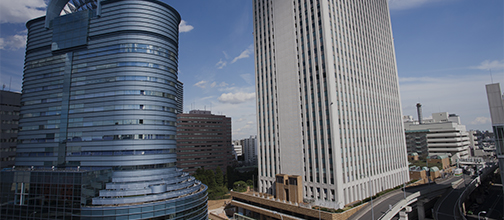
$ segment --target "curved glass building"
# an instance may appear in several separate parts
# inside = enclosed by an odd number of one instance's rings
[[[15,167],[2,171],[0,218],[5,219],[207,219],[207,187],[176,167],[176,124],[178,84],[177,80],[178,28],[180,17],[177,11],[165,3],[155,0],[52,0],[48,6],[46,16],[27,21],[28,35],[25,64],[20,126]]]

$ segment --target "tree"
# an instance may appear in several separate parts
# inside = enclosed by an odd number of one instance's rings
[[[254,185],[253,180],[250,179],[246,181],[247,185],[251,187],[255,186]]]
[[[247,184],[243,181],[236,181],[238,182],[234,182],[233,186],[233,190],[236,191],[241,192],[245,192],[247,189]]]
[[[235,177],[234,179],[235,175],[234,176],[235,169],[233,167],[229,166],[227,166],[227,173],[226,171],[227,179],[227,184],[228,182],[227,187],[229,188],[233,188],[233,184],[235,181]]]
[[[224,186],[224,176],[222,171],[220,167],[217,167],[215,174],[215,179],[217,186]]]
[[[209,189],[213,189],[217,187],[217,185],[215,179],[215,175],[213,171],[211,170],[205,170],[205,175],[207,179],[207,183],[206,183],[209,188]]]

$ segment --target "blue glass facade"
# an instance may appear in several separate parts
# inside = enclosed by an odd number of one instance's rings
[[[107,0],[97,1],[84,10],[61,16],[53,16],[61,11],[63,0],[53,0],[49,3],[47,16],[32,20],[27,23],[28,29],[20,125],[15,169],[2,172],[2,203],[0,215],[9,218],[52,219],[56,218],[73,219],[101,218],[106,219],[207,219],[206,186],[180,170],[176,168],[176,117],[180,94],[177,78],[178,26],[180,19],[178,12],[168,5],[157,0]],[[76,176],[91,176],[100,179],[92,188],[83,189],[82,177],[68,191],[66,185],[47,178],[44,183],[56,188],[55,195],[65,195],[70,193],[75,202],[67,206],[62,198],[45,199],[44,192],[32,187],[31,178],[19,178],[15,176],[30,176],[36,173],[45,176],[57,176],[72,173]],[[61,208],[45,209],[46,203]],[[19,203],[22,194],[25,203]]]

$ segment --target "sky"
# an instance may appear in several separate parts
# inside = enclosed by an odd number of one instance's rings
[[[504,1],[500,0],[475,1],[471,0],[389,0],[390,13],[395,47],[403,114],[416,117],[416,103],[422,103],[424,118],[436,112],[447,112],[459,115],[463,124],[469,129],[492,130],[484,84],[504,82]],[[252,0],[218,0],[162,0],[178,10],[182,18],[179,37],[179,80],[184,83],[184,112],[194,109],[210,110],[215,114],[222,114],[232,118],[233,139],[240,139],[256,134],[253,37]],[[0,84],[5,85],[5,90],[21,91],[26,35],[25,21],[44,15],[48,0],[0,0]]]

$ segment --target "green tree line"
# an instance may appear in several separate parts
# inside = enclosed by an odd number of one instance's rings
[[[222,170],[219,166],[215,172],[212,170],[206,170],[203,168],[198,168],[193,176],[204,184],[208,186],[208,199],[212,200],[229,198],[229,194],[228,196],[229,189],[240,192],[245,192],[248,186],[253,187],[257,182],[257,169],[251,171],[245,172],[241,172],[237,171],[234,167],[228,166],[226,170],[226,174],[223,174]],[[256,180],[254,184],[254,180]]]

